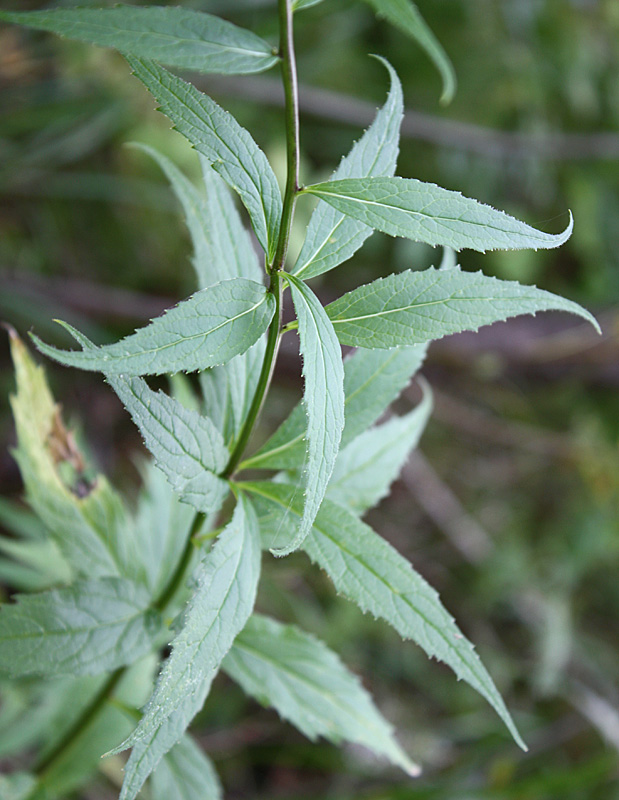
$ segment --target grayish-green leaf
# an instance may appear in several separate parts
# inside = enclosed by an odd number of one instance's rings
[[[435,657],[450,666],[458,677],[466,681],[488,700],[504,722],[520,747],[526,748],[498,691],[471,644],[462,634],[452,617],[441,604],[438,595],[397,551],[350,511],[326,499],[302,548],[331,578],[338,592],[357,604],[363,611],[385,620],[404,638],[416,641],[430,657]],[[302,501],[295,487],[271,482],[243,484],[243,489],[252,493],[260,519],[264,547],[269,547],[293,536],[302,512]]]
[[[513,281],[505,281],[475,273],[464,272],[459,269],[439,270],[432,268],[420,272],[408,271],[391,275],[362,286],[344,295],[326,308],[339,338],[343,344],[373,348],[384,348],[428,342],[460,331],[475,331],[481,326],[522,314],[532,314],[546,310],[563,310],[580,316],[589,321],[599,332],[599,326],[591,314],[575,303],[535,287],[523,286]]]
[[[482,252],[495,249],[553,248],[565,243],[571,234],[573,226],[571,215],[569,225],[562,233],[554,235],[539,231],[501,211],[433,184],[399,177],[372,177],[338,180],[307,186],[303,191],[317,196],[334,206],[338,210],[384,233],[434,245],[449,246],[456,250],[467,248]]]
[[[9,775],[0,775],[0,800],[28,800],[36,786],[36,779],[31,773],[21,772],[14,772]]]
[[[344,423],[344,374],[340,346],[331,324],[320,302],[307,286],[295,276],[288,276],[293,301],[299,324],[300,351],[303,359],[304,391],[303,401],[308,421],[306,434],[307,456],[304,466],[305,499],[303,516],[296,537],[282,548],[272,551],[278,555],[286,555],[299,547],[310,530],[323,498],[337,457]]]
[[[26,675],[96,675],[136,661],[152,648],[154,638],[160,629],[161,622],[158,614],[148,610],[150,597],[146,589],[121,578],[101,578],[94,580],[76,582],[70,587],[29,595],[17,595],[15,603],[0,605],[0,669],[16,677]]]
[[[216,544],[194,572],[197,589],[185,612],[183,628],[173,641],[171,654],[164,665],[153,693],[145,708],[143,717],[133,734],[117,748],[118,752],[156,734],[171,716],[183,705],[185,698],[202,692],[202,686],[214,678],[235,637],[245,624],[253,609],[260,569],[260,539],[256,515],[249,500],[240,495],[233,517],[220,536]]]
[[[25,485],[28,503],[46,527],[73,572],[90,577],[121,574],[131,578],[139,578],[140,570],[130,521],[120,498],[102,474],[93,480],[85,476],[83,459],[70,432],[64,426],[61,416],[48,387],[43,369],[35,364],[22,341],[11,332],[11,350],[16,372],[17,394],[10,399],[17,430],[18,447],[14,452]]]
[[[248,211],[258,240],[271,261],[275,253],[282,208],[282,200],[276,177],[264,154],[247,131],[240,126],[232,116],[199,90],[173,75],[153,62],[127,57],[128,61],[134,72],[160,104],[160,109],[173,123],[175,128],[188,139],[198,152],[205,156],[212,167],[232,189],[237,192]]]
[[[114,693],[114,702],[104,703],[72,743],[54,758],[40,777],[40,787],[37,800],[72,797],[81,786],[90,781],[101,766],[101,756],[119,737],[127,735],[132,726],[132,721],[125,709],[143,701],[144,689],[150,685],[155,659],[147,657],[128,669]],[[72,678],[70,683],[63,686],[64,703],[60,704],[59,713],[45,746],[39,753],[39,758],[46,758],[63,740],[98,695],[110,676],[102,676],[94,680],[90,677]]]
[[[456,89],[456,80],[454,68],[449,58],[438,40],[423,18],[415,4],[410,0],[365,0],[372,6],[379,17],[383,17],[417,42],[433,62],[441,75],[443,83],[441,102],[447,104],[452,100]]]
[[[180,698],[178,707],[160,726],[134,745],[130,756],[125,766],[125,775],[120,795],[118,800],[134,800],[147,778],[158,766],[164,757],[181,739],[194,716],[199,712],[203,705],[212,683],[212,676],[208,676],[195,690]]]
[[[161,392],[154,392],[143,379],[108,375],[107,379],[141,431],[146,445],[155,458],[157,464],[181,499],[201,511],[207,513],[218,509],[228,493],[228,484],[218,476],[226,466],[229,456],[221,434],[210,419],[186,408],[177,400]]]
[[[1,20],[55,33],[68,38],[115,49],[138,57],[151,59],[175,67],[209,73],[232,74],[256,73],[268,69],[279,61],[270,44],[255,34],[212,15],[178,7],[137,7],[120,5],[112,8],[98,9],[83,8],[57,9],[28,12],[0,11]]]
[[[158,766],[151,779],[151,792],[152,800],[223,800],[223,791],[212,762],[194,740],[186,734],[166,755]]]
[[[0,552],[9,556],[24,565],[32,569],[39,579],[33,588],[41,589],[60,584],[66,584],[70,582],[72,577],[70,566],[62,555],[56,543],[50,537],[39,541],[25,540],[0,536]]]
[[[252,246],[249,234],[242,224],[238,213],[228,190],[203,158],[206,194],[198,190],[168,158],[154,149],[143,144],[134,143],[132,146],[143,151],[156,161],[166,175],[182,207],[193,245],[193,265],[196,273],[198,288],[205,288],[215,283],[238,277],[245,277],[261,283],[261,273],[256,254]]]
[[[274,313],[275,301],[262,285],[248,279],[236,278],[199,291],[147,325],[116,343],[104,346],[85,346],[85,337],[63,322],[64,327],[83,345],[83,351],[63,351],[44,343],[36,337],[32,337],[39,350],[62,364],[87,370],[103,372],[107,375],[158,375],[171,372],[200,370],[224,363],[251,347],[266,330]]]
[[[345,423],[340,446],[345,446],[374,422],[397,397],[420,367],[426,352],[425,345],[405,348],[394,348],[389,351],[359,349],[344,361]],[[243,462],[243,468],[294,469],[302,463],[305,451],[305,434],[308,420],[302,407],[298,405],[286,420],[256,454]]]
[[[195,512],[193,508],[180,501],[164,475],[150,459],[146,464],[138,464],[143,480],[134,520],[136,539],[145,574],[145,582],[154,598],[160,595],[170,578],[180,558],[195,518]]]
[[[329,486],[327,496],[357,514],[361,514],[378,503],[388,494],[391,484],[397,477],[410,453],[417,445],[432,411],[432,393],[424,381],[424,397],[417,407],[403,417],[394,417],[385,423],[362,433],[346,447],[340,451]]]
[[[264,357],[267,338],[263,336],[257,343],[244,353],[236,357],[224,365],[201,372],[199,378],[204,400],[204,408],[223,435],[227,444],[231,446],[240,431],[254,396]]]
[[[412,775],[419,775],[419,769],[402,750],[394,737],[392,727],[382,716],[357,677],[344,666],[337,655],[322,642],[293,625],[284,625],[272,619],[254,614],[237,637],[222,666],[229,676],[239,683],[245,691],[266,706],[273,706],[283,719],[288,720],[313,741],[321,735],[336,743],[343,740],[360,744],[383,756]]]
[[[199,156],[207,199],[207,207],[206,211],[209,221],[209,230],[211,248],[209,258],[217,260],[223,279],[230,277],[244,277],[262,283],[264,279],[264,271],[260,264],[249,230],[243,224],[232,195],[222,179],[210,165],[209,161],[204,155]]]
[[[302,249],[292,272],[306,280],[326,272],[351,257],[372,233],[372,228],[351,218],[327,203],[319,202],[311,217]],[[396,73],[387,61],[380,59],[390,73],[391,87],[387,101],[370,127],[342,161],[333,176],[332,180],[380,175],[394,175],[399,148],[399,134],[403,111],[402,87]]]
[[[292,0],[292,8],[293,12],[314,6],[322,2],[322,0]]]

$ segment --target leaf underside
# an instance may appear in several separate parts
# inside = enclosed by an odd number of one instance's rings
[[[435,657],[450,666],[458,677],[466,681],[486,698],[504,722],[521,748],[526,748],[498,691],[471,644],[461,633],[452,617],[441,604],[438,595],[396,550],[351,512],[329,500],[325,500],[303,545],[305,551],[331,578],[338,592],[357,604],[363,611],[385,620],[404,638],[416,641],[430,657]],[[243,484],[243,488],[254,495],[263,537],[263,546],[272,547],[292,536],[302,511],[301,501],[297,487],[272,482]]]

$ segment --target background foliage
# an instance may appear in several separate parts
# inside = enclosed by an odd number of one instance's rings
[[[382,708],[403,734],[403,742],[425,765],[425,775],[413,784],[369,761],[364,753],[308,743],[222,677],[196,727],[234,797],[304,798],[569,798],[619,797],[617,750],[619,742],[617,531],[619,480],[617,390],[618,211],[619,12],[616,3],[557,0],[449,0],[420,6],[454,61],[460,86],[451,106],[439,107],[440,81],[423,53],[358,2],[329,0],[297,18],[297,47],[301,82],[332,94],[302,93],[304,174],[307,182],[324,179],[384,100],[385,70],[365,53],[386,55],[402,77],[406,107],[424,115],[408,117],[398,172],[457,189],[549,230],[559,230],[569,207],[577,218],[573,238],[559,251],[494,253],[484,256],[484,271],[567,295],[599,312],[606,337],[600,342],[576,320],[549,315],[517,320],[433,344],[424,372],[437,392],[437,409],[417,455],[390,500],[372,514],[372,521],[433,584],[477,645],[520,724],[532,752],[520,754],[478,696],[385,629],[339,599],[300,554],[262,579],[260,609],[309,629],[338,650],[348,664],[366,676]],[[138,139],[161,149],[192,174],[199,174],[194,155],[161,115],[117,54],[4,26],[0,31],[0,242],[1,318],[54,342],[53,317],[65,318],[98,341],[112,341],[192,289],[188,239],[171,193],[153,162],[123,143]],[[96,376],[46,365],[56,396],[82,428],[93,458],[125,493],[135,492],[141,478],[134,465],[140,440],[114,395]],[[197,83],[248,127],[283,175],[282,114],[271,78],[220,79],[200,77]],[[385,274],[384,263],[403,270],[437,264],[431,248],[375,235],[348,266],[324,276],[318,292],[327,301],[351,286],[348,270],[358,284]],[[184,4],[226,16],[274,41],[273,3],[257,0],[204,1]],[[297,398],[298,355],[288,349],[262,428],[266,435]],[[0,482],[8,498],[20,496],[19,473],[6,448],[14,441],[7,405],[3,403]],[[0,719],[0,767],[19,767],[1,739],[21,710],[27,688],[4,697]],[[119,761],[105,762],[94,796],[112,797],[121,774]],[[3,344],[2,393],[6,398],[14,383]],[[0,512],[10,533],[15,505],[2,504]],[[463,264],[475,270],[478,256],[468,251]]]

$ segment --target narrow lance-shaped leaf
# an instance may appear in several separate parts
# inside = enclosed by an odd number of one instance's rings
[[[292,8],[293,12],[295,12],[319,4],[324,0],[292,0]]]
[[[394,347],[391,351],[361,349],[344,359],[344,428],[340,445],[344,447],[373,423],[397,397],[420,367],[426,354],[426,346],[419,345],[415,347]],[[302,405],[298,405],[258,452],[243,462],[242,467],[256,469],[294,469],[302,462],[305,449],[305,432],[307,428],[307,418]]]
[[[146,780],[157,767],[165,756],[182,738],[191,721],[201,709],[209,692],[213,676],[208,676],[203,679],[200,685],[187,695],[181,698],[178,707],[163,723],[134,745],[124,770],[124,778],[119,800],[134,800]]]
[[[282,200],[276,177],[268,161],[249,133],[227,112],[192,85],[181,80],[153,62],[127,57],[135,75],[140,79],[160,104],[160,109],[172,122],[176,130],[186,137],[198,152],[205,156],[212,167],[239,196],[249,213],[253,227],[259,242],[271,260],[275,253],[282,208]]]
[[[209,73],[232,74],[256,73],[268,69],[279,61],[270,44],[252,32],[212,15],[178,7],[137,7],[120,5],[115,7],[102,9],[88,8],[57,9],[27,12],[0,11],[0,20],[25,25],[32,28],[56,33],[68,38],[112,48],[138,57],[151,59],[175,67]]]
[[[42,353],[65,365],[112,375],[140,376],[182,371],[191,372],[224,363],[253,345],[267,328],[274,312],[275,300],[263,286],[247,279],[236,278],[199,291],[141,329],[114,344],[85,348],[81,351],[64,351],[43,343],[37,336],[32,337]],[[66,323],[61,323],[84,347],[82,335]]]
[[[206,194],[198,189],[168,158],[154,149],[143,144],[135,143],[131,147],[141,150],[155,160],[166,175],[182,207],[193,245],[193,264],[197,279],[198,288],[205,288],[215,283],[237,277],[244,277],[261,282],[261,275],[256,254],[253,250],[248,232],[242,225],[228,191],[221,180],[207,164],[205,170]]]
[[[215,545],[193,574],[198,587],[185,612],[183,628],[173,641],[171,654],[164,665],[152,695],[145,708],[143,717],[132,735],[113,752],[119,752],[156,733],[179,708],[184,707],[184,699],[196,693],[202,694],[204,683],[212,681],[235,637],[244,626],[253,609],[260,569],[260,541],[257,518],[249,500],[241,494],[232,518]]]
[[[109,375],[107,379],[141,431],[146,445],[153,455],[160,470],[164,473],[181,500],[206,513],[217,510],[228,493],[228,484],[218,476],[225,468],[229,455],[221,434],[209,418],[187,409],[178,401],[164,393],[152,391],[143,379]]]
[[[438,270],[431,268],[421,272],[408,271],[392,275],[362,286],[344,295],[326,308],[341,344],[374,348],[384,348],[428,342],[461,331],[475,331],[481,326],[522,314],[532,314],[545,310],[563,310],[580,316],[589,321],[599,332],[599,326],[591,314],[575,303],[535,287],[524,286],[512,281],[504,281],[478,273],[470,273],[455,269]]]
[[[410,453],[417,445],[432,411],[432,392],[424,380],[422,384],[424,398],[412,411],[401,417],[395,416],[386,422],[361,434],[345,448],[340,451],[328,489],[328,497],[356,513],[361,514],[378,503],[389,493],[389,488],[400,472]]]
[[[34,675],[54,676],[65,675],[97,675],[134,662],[151,650],[155,637],[161,630],[160,614],[148,609],[150,598],[146,589],[124,579],[110,577],[78,582],[66,588],[30,595],[18,595],[15,603],[1,605],[0,610],[0,670],[15,676]]]
[[[308,534],[326,491],[337,456],[344,424],[344,393],[343,389],[344,373],[339,343],[328,318],[319,300],[307,286],[294,276],[288,276],[293,301],[299,324],[300,349],[303,360],[303,373],[305,381],[303,401],[307,415],[307,458],[305,464],[305,493],[304,510],[297,535],[283,547],[272,549],[276,555],[285,555],[298,548]]]
[[[338,592],[357,604],[363,611],[386,620],[403,638],[415,640],[428,655],[442,661],[487,699],[504,722],[521,748],[526,748],[498,691],[471,644],[462,634],[452,617],[441,604],[438,595],[396,550],[351,512],[326,499],[302,548],[331,578]],[[269,547],[283,538],[293,536],[302,508],[296,487],[272,482],[243,484],[243,489],[253,494],[260,521],[264,546]]]
[[[185,735],[163,759],[151,777],[151,792],[152,800],[223,800],[223,791],[212,763],[200,747],[191,736]]]
[[[449,58],[438,40],[423,18],[415,4],[410,0],[366,0],[374,9],[378,16],[384,18],[418,43],[433,62],[441,75],[443,83],[441,102],[447,104],[452,101],[456,88],[456,80],[454,68]]]
[[[261,615],[253,615],[235,641],[222,666],[224,671],[262,704],[273,706],[284,719],[288,720],[312,740],[322,735],[336,744],[343,740],[360,744],[383,756],[412,775],[418,775],[420,770],[401,749],[394,736],[392,727],[382,716],[356,676],[347,670],[336,654],[323,643],[295,626],[285,625]]]
[[[554,248],[562,244],[571,236],[573,225],[571,214],[569,224],[563,233],[553,235],[535,229],[503,212],[433,184],[399,177],[375,177],[331,181],[306,187],[303,191],[319,197],[340,211],[372,227],[390,235],[407,238],[433,245],[449,246],[456,250],[467,248],[483,252],[494,249]]]
[[[10,331],[11,351],[16,372],[17,394],[10,399],[17,431],[18,447],[14,452],[26,489],[28,503],[47,528],[56,544],[74,572],[92,577],[121,574],[131,578],[138,577],[140,572],[131,526],[121,499],[101,474],[93,480],[87,475],[84,460],[70,431],[65,428],[57,405],[50,392],[43,369],[35,364],[16,332]]]
[[[350,217],[326,203],[319,202],[311,217],[302,249],[292,272],[306,280],[326,272],[352,256],[372,233],[372,228]],[[389,71],[391,83],[388,99],[370,127],[342,160],[332,179],[356,178],[371,175],[394,175],[399,148],[399,135],[403,111],[402,87],[396,73],[386,60],[379,59]]]

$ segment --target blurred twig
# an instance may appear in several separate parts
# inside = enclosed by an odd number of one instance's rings
[[[610,132],[588,134],[550,133],[544,135],[501,131],[473,124],[435,116],[409,109],[405,113],[402,128],[402,137],[426,142],[439,146],[458,149],[493,158],[510,159],[539,158],[558,161],[587,159],[602,160],[619,158],[619,134]],[[377,112],[374,104],[345,94],[301,84],[299,88],[301,113],[359,127],[368,127]],[[207,91],[240,98],[276,107],[283,107],[283,94],[278,80],[262,77],[228,77],[224,80],[194,76],[194,82]]]
[[[419,450],[412,454],[402,473],[402,480],[419,504],[430,518],[468,562],[476,564],[484,560],[493,549],[492,539],[482,527],[464,508],[456,496],[442,480]]]

